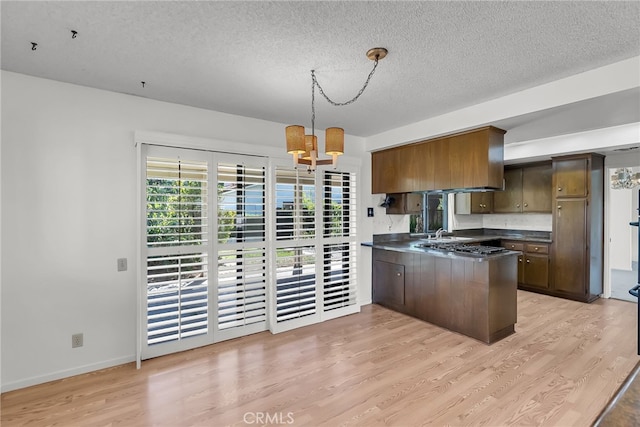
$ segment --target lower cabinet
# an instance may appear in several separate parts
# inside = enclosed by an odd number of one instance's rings
[[[411,278],[407,279],[407,272],[412,272],[413,254],[391,251],[382,250],[373,248],[373,278],[372,298],[373,302],[404,313],[409,312],[406,303],[407,286],[411,286]]]
[[[524,253],[518,256],[518,287],[525,290],[549,290],[549,266],[550,262],[549,253],[549,244],[544,243],[516,241],[510,241],[506,240],[502,242],[502,246],[510,250],[520,251]]]
[[[474,259],[441,257],[431,255],[391,251],[373,248],[373,302],[394,310],[471,337],[487,343],[492,343],[513,333],[516,320],[516,265],[514,255],[498,257],[480,262]]]

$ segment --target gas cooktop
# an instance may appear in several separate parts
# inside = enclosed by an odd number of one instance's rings
[[[416,247],[441,250],[452,252],[473,254],[476,255],[487,255],[499,253],[506,251],[506,249],[499,247],[484,246],[478,245],[454,243],[437,243],[423,242],[416,245]]]

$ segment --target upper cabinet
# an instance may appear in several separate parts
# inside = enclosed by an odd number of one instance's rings
[[[502,189],[503,173],[503,138],[505,131],[490,126],[458,134],[434,139],[372,153],[372,193],[394,193],[473,188]]]
[[[558,161],[554,163],[555,171],[555,177],[554,196],[557,198],[576,197],[581,198],[587,197],[589,193],[589,180],[590,172],[589,157],[579,157],[575,158],[569,158],[562,161]]]
[[[551,213],[552,209],[552,174],[553,170],[550,162],[519,167],[506,167],[504,173],[504,180],[505,184],[504,191],[498,191],[494,193],[493,213],[521,213],[526,212],[547,213]]]

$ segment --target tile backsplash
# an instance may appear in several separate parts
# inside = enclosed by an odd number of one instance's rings
[[[457,230],[477,228],[508,229],[530,230],[541,231],[552,231],[552,214],[538,214],[528,213],[526,214],[506,214],[462,215],[453,215],[452,229]]]

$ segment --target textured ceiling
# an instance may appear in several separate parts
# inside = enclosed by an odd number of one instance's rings
[[[368,136],[628,58],[640,55],[640,2],[587,1],[573,2],[270,2],[157,2],[153,1],[119,2],[76,1],[62,2],[1,1],[2,69],[46,78],[271,121],[310,126],[311,69],[315,69],[318,80],[329,96],[341,102],[355,95],[373,65],[364,55],[370,47],[383,46],[389,49],[389,56],[381,62],[367,90],[357,102],[347,107],[333,107],[316,97],[317,127],[342,126],[351,135]],[[625,97],[633,103],[638,95],[637,91]],[[31,42],[38,42],[37,50],[31,51]],[[71,29],[79,34],[72,40]]]

